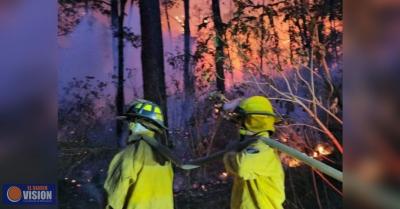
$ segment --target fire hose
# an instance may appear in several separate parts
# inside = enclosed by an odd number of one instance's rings
[[[239,141],[235,144],[229,149],[225,149],[214,153],[208,156],[199,158],[184,162],[172,153],[170,149],[163,145],[159,143],[155,140],[144,137],[141,138],[158,152],[178,167],[185,170],[189,170],[193,169],[198,168],[203,164],[207,163],[220,158],[226,153],[230,151],[236,151],[246,147],[258,140],[262,140],[266,144],[299,160],[319,171],[343,183],[343,176],[342,172],[328,165],[308,156],[301,152],[270,138],[262,137],[256,136],[258,137],[252,137]]]

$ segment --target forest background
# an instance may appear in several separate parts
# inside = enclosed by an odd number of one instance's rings
[[[206,155],[223,148],[229,141],[237,138],[233,125],[223,120],[212,102],[208,100],[208,95],[217,89],[231,99],[253,95],[264,95],[271,99],[282,120],[277,126],[278,130],[273,137],[301,151],[334,167],[341,169],[343,153],[342,140],[342,127],[343,25],[342,2],[335,0],[205,0],[141,0],[59,0],[59,26],[58,30],[59,56],[59,128],[58,132],[60,208],[99,208],[103,199],[102,187],[109,162],[114,154],[124,146],[120,136],[124,127],[115,120],[115,116],[123,112],[124,106],[134,99],[143,97],[160,104],[168,115],[169,137],[174,145],[173,151],[185,160]],[[285,167],[287,199],[284,208],[342,208],[341,184],[282,153],[281,157]],[[174,188],[176,208],[229,208],[230,178],[219,161],[189,173],[176,170]]]

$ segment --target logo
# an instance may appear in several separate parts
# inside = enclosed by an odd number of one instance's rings
[[[12,186],[8,188],[7,192],[7,196],[8,200],[12,202],[16,202],[20,201],[22,196],[22,192],[20,188],[16,186]]]
[[[3,185],[2,190],[2,202],[6,204],[16,204],[14,205],[21,204],[56,204],[56,189],[55,185],[51,184],[17,184],[15,185]]]

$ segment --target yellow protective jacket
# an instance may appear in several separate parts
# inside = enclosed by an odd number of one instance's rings
[[[106,208],[111,209],[173,209],[173,172],[171,163],[167,160],[162,166],[156,158],[156,156],[151,147],[145,141],[139,141],[130,145],[116,155],[111,162],[109,168],[107,177],[104,186],[108,196],[108,204]]]
[[[231,198],[231,209],[283,209],[282,205],[285,199],[284,184],[284,174],[281,162],[276,150],[273,149],[261,141],[259,140],[246,148],[240,152],[230,152],[224,155],[224,162],[226,170],[234,176],[233,188]]]

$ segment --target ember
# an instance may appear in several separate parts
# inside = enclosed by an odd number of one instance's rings
[[[293,158],[288,161],[288,166],[291,167],[297,167],[301,165],[301,162],[298,160]]]
[[[318,144],[315,149],[316,152],[318,152],[318,154],[323,155],[330,155],[333,151],[333,147],[330,146],[326,144]]]
[[[219,175],[219,179],[223,181],[225,181],[228,177],[228,173],[227,172],[223,172]]]

